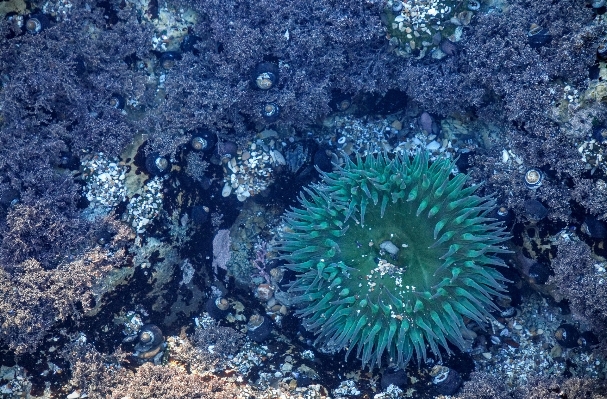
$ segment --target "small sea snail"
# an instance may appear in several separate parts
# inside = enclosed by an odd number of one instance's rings
[[[585,234],[593,238],[598,239],[602,239],[607,238],[607,224],[593,216],[586,216],[584,221],[581,227],[581,231]]]
[[[273,282],[277,284],[281,282],[283,278],[285,273],[284,269],[276,267],[275,267],[271,269],[269,273]]]
[[[208,142],[204,138],[196,136],[191,139],[190,143],[192,148],[197,151],[204,150],[207,146]]]
[[[551,41],[552,37],[549,33],[548,29],[545,29],[540,26],[536,24],[531,24],[531,25],[528,31],[528,42],[531,48],[537,48],[543,46]]]
[[[536,189],[541,186],[543,178],[543,176],[542,172],[536,169],[529,169],[525,174],[524,180],[528,188],[532,189]]]
[[[343,112],[349,109],[352,104],[352,98],[348,95],[343,93],[337,92],[339,93],[334,94],[329,105],[337,112]]]
[[[180,45],[180,50],[183,52],[192,52],[196,55],[198,51],[195,47],[196,43],[200,42],[200,37],[197,36],[193,34],[186,34],[188,35],[184,36]]]
[[[510,306],[510,307],[500,311],[499,315],[503,318],[510,318],[516,315],[517,312],[515,307]]]
[[[503,222],[507,226],[511,224],[514,220],[514,216],[513,211],[509,209],[506,206],[502,205],[497,208],[491,212],[491,216],[499,221]]]
[[[400,0],[395,0],[392,5],[392,9],[393,13],[399,13],[402,11],[403,7],[403,2]]]
[[[102,246],[105,245],[111,241],[113,237],[112,233],[105,229],[101,229],[96,233],[97,243]]]
[[[253,314],[249,319],[247,326],[247,336],[252,340],[258,343],[265,341],[266,339],[270,337],[272,329],[272,323],[268,318],[258,314]]]
[[[232,157],[236,155],[238,150],[238,145],[235,143],[231,141],[223,141],[217,143],[217,155],[220,157],[228,157],[228,156]]]
[[[455,370],[445,366],[438,365],[433,368],[430,374],[434,377],[432,381],[435,389],[439,394],[446,395],[452,395],[456,393],[459,389],[463,381],[463,380],[459,373]]]
[[[537,222],[543,219],[547,216],[549,212],[547,208],[540,202],[534,199],[529,199],[523,203],[525,214],[529,220]]]
[[[177,52],[170,51],[162,54],[159,59],[159,64],[163,69],[168,70],[174,67],[176,62],[176,61],[181,60],[181,56],[182,55]]]
[[[262,116],[266,122],[272,123],[278,120],[280,115],[280,108],[277,104],[272,102],[269,102],[262,105]]]
[[[256,288],[255,295],[258,299],[265,302],[269,301],[272,297],[274,293],[274,288],[270,285],[266,283],[262,283]]]
[[[213,319],[218,320],[222,319],[229,314],[229,304],[228,300],[222,297],[212,297],[207,300],[205,305],[205,309],[207,312]]]
[[[47,28],[50,24],[48,17],[42,14],[33,14],[25,21],[25,28],[29,34],[36,34]]]
[[[593,130],[593,138],[601,144],[606,144],[607,142],[607,128],[603,127],[600,127]],[[606,45],[605,51],[607,57],[607,47]]]
[[[530,266],[528,274],[531,283],[538,285],[544,285],[554,273],[550,266],[543,262],[535,262]]]
[[[266,90],[270,89],[278,84],[278,74],[279,70],[277,65],[272,63],[264,62],[257,65],[254,72],[254,80],[256,85],[259,89]]]
[[[150,153],[146,158],[146,169],[150,175],[156,176],[164,174],[168,169],[170,165],[168,161],[165,157],[161,156],[157,153]]]
[[[208,152],[212,150],[217,142],[217,138],[216,134],[204,128],[198,128],[191,132],[192,138],[190,141],[190,145],[193,150],[198,151]]]
[[[585,331],[587,332],[582,333],[578,339],[577,342],[579,346],[585,349],[589,349],[599,345],[600,341],[594,333],[590,331]]]
[[[138,336],[138,341],[135,347],[135,351],[133,355],[141,359],[152,359],[161,351],[164,341],[163,334],[159,327],[153,324],[146,324],[142,326]]]
[[[578,340],[580,338],[580,334],[578,330],[573,325],[569,324],[561,324],[557,329],[554,334],[556,340],[558,344],[565,348],[571,348],[575,347],[579,345]]]
[[[124,109],[125,104],[125,100],[123,96],[119,94],[115,93],[113,93],[110,98],[109,103],[110,106],[114,108],[122,110],[123,109]]]
[[[197,205],[192,208],[192,209],[190,213],[190,218],[193,224],[196,225],[201,225],[205,223],[208,219],[209,218],[210,210],[207,206],[201,205]]]
[[[380,381],[382,389],[386,390],[391,384],[400,388],[404,388],[407,385],[408,381],[407,375],[405,370],[389,368],[390,369],[385,370],[382,376]]]
[[[467,6],[468,10],[475,11],[479,10],[481,5],[480,6],[480,2],[477,0],[468,0],[467,2]]]

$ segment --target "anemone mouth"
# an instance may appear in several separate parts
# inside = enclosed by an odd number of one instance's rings
[[[448,342],[462,349],[464,342],[460,329],[464,327],[464,316],[480,323],[490,317],[489,310],[496,308],[492,299],[503,294],[505,278],[492,266],[505,266],[495,254],[510,252],[499,246],[509,238],[501,224],[488,216],[495,206],[493,198],[475,196],[476,186],[466,187],[467,175],[459,174],[450,179],[454,165],[452,161],[442,158],[429,165],[426,153],[420,153],[412,160],[398,156],[392,160],[386,155],[360,157],[331,173],[321,173],[322,183],[313,186],[300,196],[300,206],[286,213],[285,232],[279,246],[282,256],[298,275],[290,290],[299,306],[296,314],[303,318],[303,325],[317,335],[316,344],[331,352],[347,348],[346,356],[355,348],[364,365],[381,365],[382,355],[387,354],[391,363],[404,368],[414,355],[419,360],[426,359],[426,344],[440,358],[440,346],[450,353]]]

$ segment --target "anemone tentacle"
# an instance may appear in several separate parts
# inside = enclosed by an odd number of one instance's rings
[[[412,158],[398,156],[391,158],[385,154],[349,159],[334,172],[321,172],[322,182],[304,190],[299,197],[300,206],[286,213],[284,232],[278,246],[281,256],[298,275],[290,289],[305,327],[316,334],[316,343],[330,351],[346,350],[346,358],[352,350],[370,368],[380,365],[385,353],[392,364],[403,368],[413,358],[425,361],[428,347],[439,358],[441,348],[450,353],[449,343],[463,349],[464,341],[461,331],[466,317],[480,323],[491,318],[490,311],[496,308],[492,300],[503,295],[506,280],[496,268],[506,266],[497,255],[509,252],[502,245],[509,237],[503,226],[488,215],[496,207],[494,198],[475,195],[479,187],[467,185],[468,175],[460,174],[450,177],[455,167],[453,160],[441,158],[431,163],[423,152]]]

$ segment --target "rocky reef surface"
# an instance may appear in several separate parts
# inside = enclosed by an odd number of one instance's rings
[[[277,1],[213,0],[10,0],[0,2],[0,396],[10,398],[438,398],[606,398],[607,386],[607,8],[604,1],[446,0]]]

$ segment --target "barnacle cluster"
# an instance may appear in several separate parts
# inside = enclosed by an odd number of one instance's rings
[[[286,162],[277,145],[280,141],[269,135],[266,139],[260,138],[247,144],[246,148],[237,150],[236,156],[229,158],[224,158],[224,179],[225,183],[221,194],[226,197],[233,193],[236,195],[239,201],[244,201],[248,198],[257,194],[266,189],[273,181],[273,169],[280,165],[285,165]]]
[[[474,12],[480,8],[480,3],[475,0],[452,1],[446,0],[389,0],[384,11],[384,20],[387,26],[390,42],[399,49],[397,53],[402,56],[412,56],[419,59],[432,52],[434,58],[440,58],[445,55],[440,49],[440,45],[443,40],[448,40],[453,43],[461,40],[464,27],[470,24]]]
[[[110,160],[102,153],[88,156],[81,161],[81,170],[83,178],[86,182],[84,189],[84,194],[89,202],[89,208],[97,208],[101,211],[107,211],[126,199],[126,188],[125,184],[126,168],[119,164],[118,160]]]
[[[466,186],[467,175],[461,173],[450,179],[454,164],[452,160],[440,158],[429,165],[427,152],[422,151],[412,159],[398,155],[392,158],[385,154],[369,155],[363,160],[360,156],[331,173],[322,173],[322,183],[306,189],[300,198],[300,206],[286,213],[284,227],[277,247],[288,267],[298,275],[290,290],[305,327],[316,334],[316,344],[326,351],[333,352],[347,348],[347,354],[354,350],[363,363],[372,367],[381,364],[382,356],[387,353],[390,363],[403,367],[414,357],[426,360],[426,345],[440,358],[440,346],[450,353],[449,344],[464,348],[464,317],[480,323],[492,318],[488,310],[496,308],[492,298],[502,296],[505,279],[495,267],[505,265],[495,254],[509,252],[500,245],[508,236],[501,224],[488,216],[495,207],[493,198],[474,195],[478,186]]]
[[[155,177],[143,186],[141,193],[133,196],[130,200],[127,206],[127,213],[126,217],[128,221],[138,234],[144,233],[147,227],[158,214],[162,207],[163,198],[162,187],[163,178],[159,177]]]
[[[152,39],[152,45],[154,50],[163,51],[173,51],[178,49],[181,42],[188,33],[192,26],[196,23],[198,16],[192,9],[176,9],[164,2],[160,5],[156,2],[148,0],[129,0],[126,2],[137,9],[143,20],[152,24],[154,28],[154,36]]]
[[[578,152],[580,153],[581,159],[586,165],[586,168],[590,170],[593,175],[597,169],[607,174],[607,129],[603,128],[597,128],[593,137],[588,137],[578,145]]]
[[[474,127],[462,123],[454,118],[446,118],[441,121],[441,130],[439,134],[429,134],[418,128],[414,129],[406,126],[406,118],[402,120],[382,117],[374,117],[357,118],[351,115],[335,116],[330,122],[333,129],[323,139],[333,143],[334,147],[338,149],[346,155],[359,154],[363,156],[385,152],[390,153],[399,153],[403,155],[411,156],[422,150],[428,151],[431,160],[441,156],[448,157],[456,157],[458,153],[466,153],[478,146],[470,138],[475,137],[469,131]],[[479,126],[478,131],[484,128]]]

